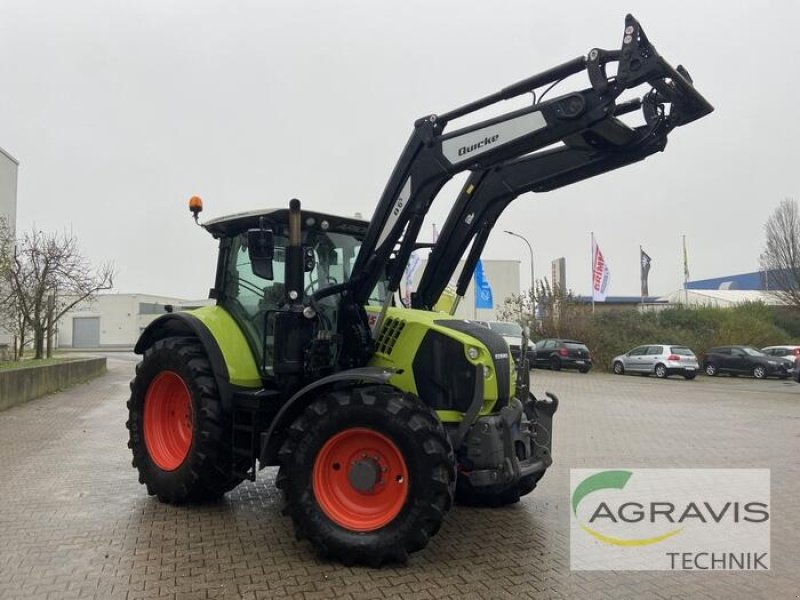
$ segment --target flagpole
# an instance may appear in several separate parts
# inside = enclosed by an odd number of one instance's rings
[[[685,303],[688,308],[688,279],[689,275],[688,268],[688,260],[686,246],[686,238],[685,233],[682,237],[683,248],[684,270],[684,291]]]
[[[591,233],[591,266],[590,270],[591,276],[591,286],[590,286],[592,301],[592,314],[594,315],[595,310],[594,293],[594,285],[595,249],[595,244],[593,230]]]
[[[643,254],[643,248],[640,244],[640,255],[639,259],[640,275],[640,291],[642,310],[644,306],[644,279],[642,278],[643,270],[643,260],[642,262]]]

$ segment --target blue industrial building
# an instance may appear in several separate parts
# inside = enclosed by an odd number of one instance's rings
[[[781,272],[776,270],[760,271],[694,281],[688,282],[686,287],[690,290],[740,290],[763,291],[774,290],[778,288],[778,284]]]

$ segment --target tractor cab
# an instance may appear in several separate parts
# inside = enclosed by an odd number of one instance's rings
[[[286,370],[286,364],[278,364],[282,360],[302,360],[276,351],[276,322],[300,300],[302,308],[295,311],[298,315],[292,337],[297,338],[300,330],[309,329],[303,325],[312,321],[319,323],[318,331],[307,331],[308,336],[320,338],[314,353],[317,371],[326,372],[333,370],[341,349],[339,336],[340,296],[335,294],[313,301],[314,293],[349,282],[369,223],[363,220],[307,211],[303,211],[300,238],[303,274],[298,297],[292,297],[287,286],[287,259],[290,243],[289,220],[291,210],[283,208],[243,213],[210,220],[202,226],[220,242],[215,284],[210,294],[233,318],[243,331],[263,377],[272,378]],[[379,281],[366,304],[382,305],[386,294],[384,281]]]

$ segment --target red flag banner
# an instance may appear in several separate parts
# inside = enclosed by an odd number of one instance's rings
[[[607,291],[610,275],[608,266],[597,243],[593,239],[593,284],[592,288],[593,301],[605,301],[607,296]]]

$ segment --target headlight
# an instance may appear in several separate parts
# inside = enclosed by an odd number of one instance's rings
[[[479,356],[480,353],[477,347],[469,347],[467,350],[467,354],[470,359],[473,360],[477,360]]]

